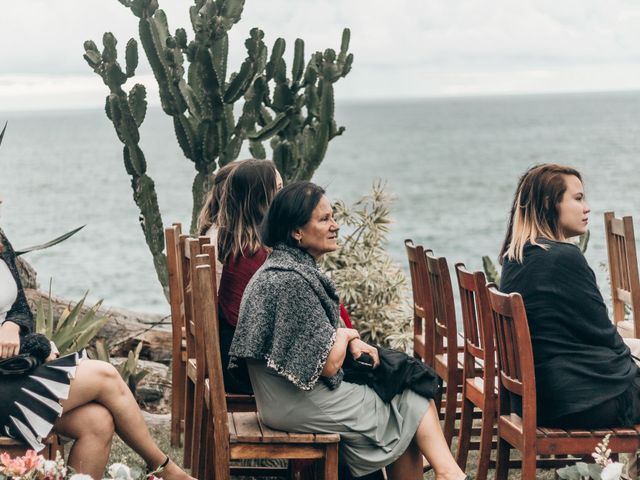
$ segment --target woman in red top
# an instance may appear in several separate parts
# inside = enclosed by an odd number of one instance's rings
[[[217,218],[217,249],[218,259],[223,266],[218,293],[221,353],[226,391],[236,393],[251,393],[250,385],[227,374],[228,353],[237,322],[241,299],[246,286],[253,275],[265,261],[269,251],[263,247],[259,233],[259,226],[275,194],[282,186],[282,179],[273,162],[253,159],[241,162],[230,172],[223,186]]]

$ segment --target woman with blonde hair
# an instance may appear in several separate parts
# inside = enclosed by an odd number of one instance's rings
[[[536,376],[538,424],[546,426],[564,428],[593,428],[631,426],[640,422],[640,378],[629,349],[608,316],[607,308],[596,283],[595,275],[579,248],[570,239],[587,232],[589,210],[580,173],[572,168],[554,164],[542,164],[529,169],[521,178],[517,186],[505,239],[499,256],[503,265],[500,289],[506,293],[519,292],[523,297],[531,335]]]

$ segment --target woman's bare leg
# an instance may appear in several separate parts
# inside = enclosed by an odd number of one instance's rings
[[[87,474],[96,479],[102,478],[108,460],[115,428],[113,418],[105,407],[97,403],[89,403],[78,407],[66,413],[56,421],[54,428],[56,432],[75,440],[68,457],[68,464],[78,473]]]
[[[413,440],[405,452],[392,464],[386,467],[387,476],[389,480],[418,480],[423,478],[423,469],[422,454],[415,440]]]
[[[432,400],[428,409],[421,421],[416,432],[415,440],[418,445],[420,450],[433,468],[436,480],[465,480],[465,475],[456,462],[450,451],[443,434],[438,417],[436,408]]]
[[[75,378],[72,382],[68,399],[61,402],[65,413],[84,405],[94,402],[101,404],[109,411],[113,418],[115,426],[115,430],[124,442],[140,455],[147,464],[153,468],[163,463],[166,457],[153,440],[144,421],[142,414],[131,392],[114,367],[108,363],[94,360],[84,360],[77,366]],[[162,474],[163,479],[170,479],[191,478],[171,461]]]

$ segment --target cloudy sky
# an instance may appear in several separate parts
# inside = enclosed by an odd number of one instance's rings
[[[356,55],[353,71],[336,87],[339,98],[352,100],[446,96],[640,89],[640,3],[635,0],[393,0],[247,0],[242,21],[232,29],[230,61],[235,70],[245,55],[243,41],[251,27],[260,26],[265,32],[268,46],[278,36],[284,37],[291,46],[297,36],[306,40],[307,52],[328,47],[338,48],[342,27],[349,26],[352,31],[351,51]],[[14,2],[2,1],[0,13],[0,43],[2,50],[0,65],[0,110],[19,110],[102,106],[106,88],[82,59],[84,39],[93,39],[99,44],[104,31],[112,31],[119,40],[122,51],[128,38],[136,36],[137,24],[135,17],[116,0],[36,0]],[[184,26],[190,32],[188,13],[189,0],[159,0],[168,15],[171,29]],[[146,65],[141,64],[135,80],[152,89],[154,83]]]

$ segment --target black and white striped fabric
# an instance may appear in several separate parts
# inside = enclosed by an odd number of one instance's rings
[[[68,398],[71,380],[74,378],[77,364],[87,356],[84,351],[72,353],[41,365],[31,372],[23,376],[8,376],[0,378],[0,433],[24,442],[37,452],[44,448],[43,440],[49,435],[55,422],[62,414],[62,408],[59,402]]]

